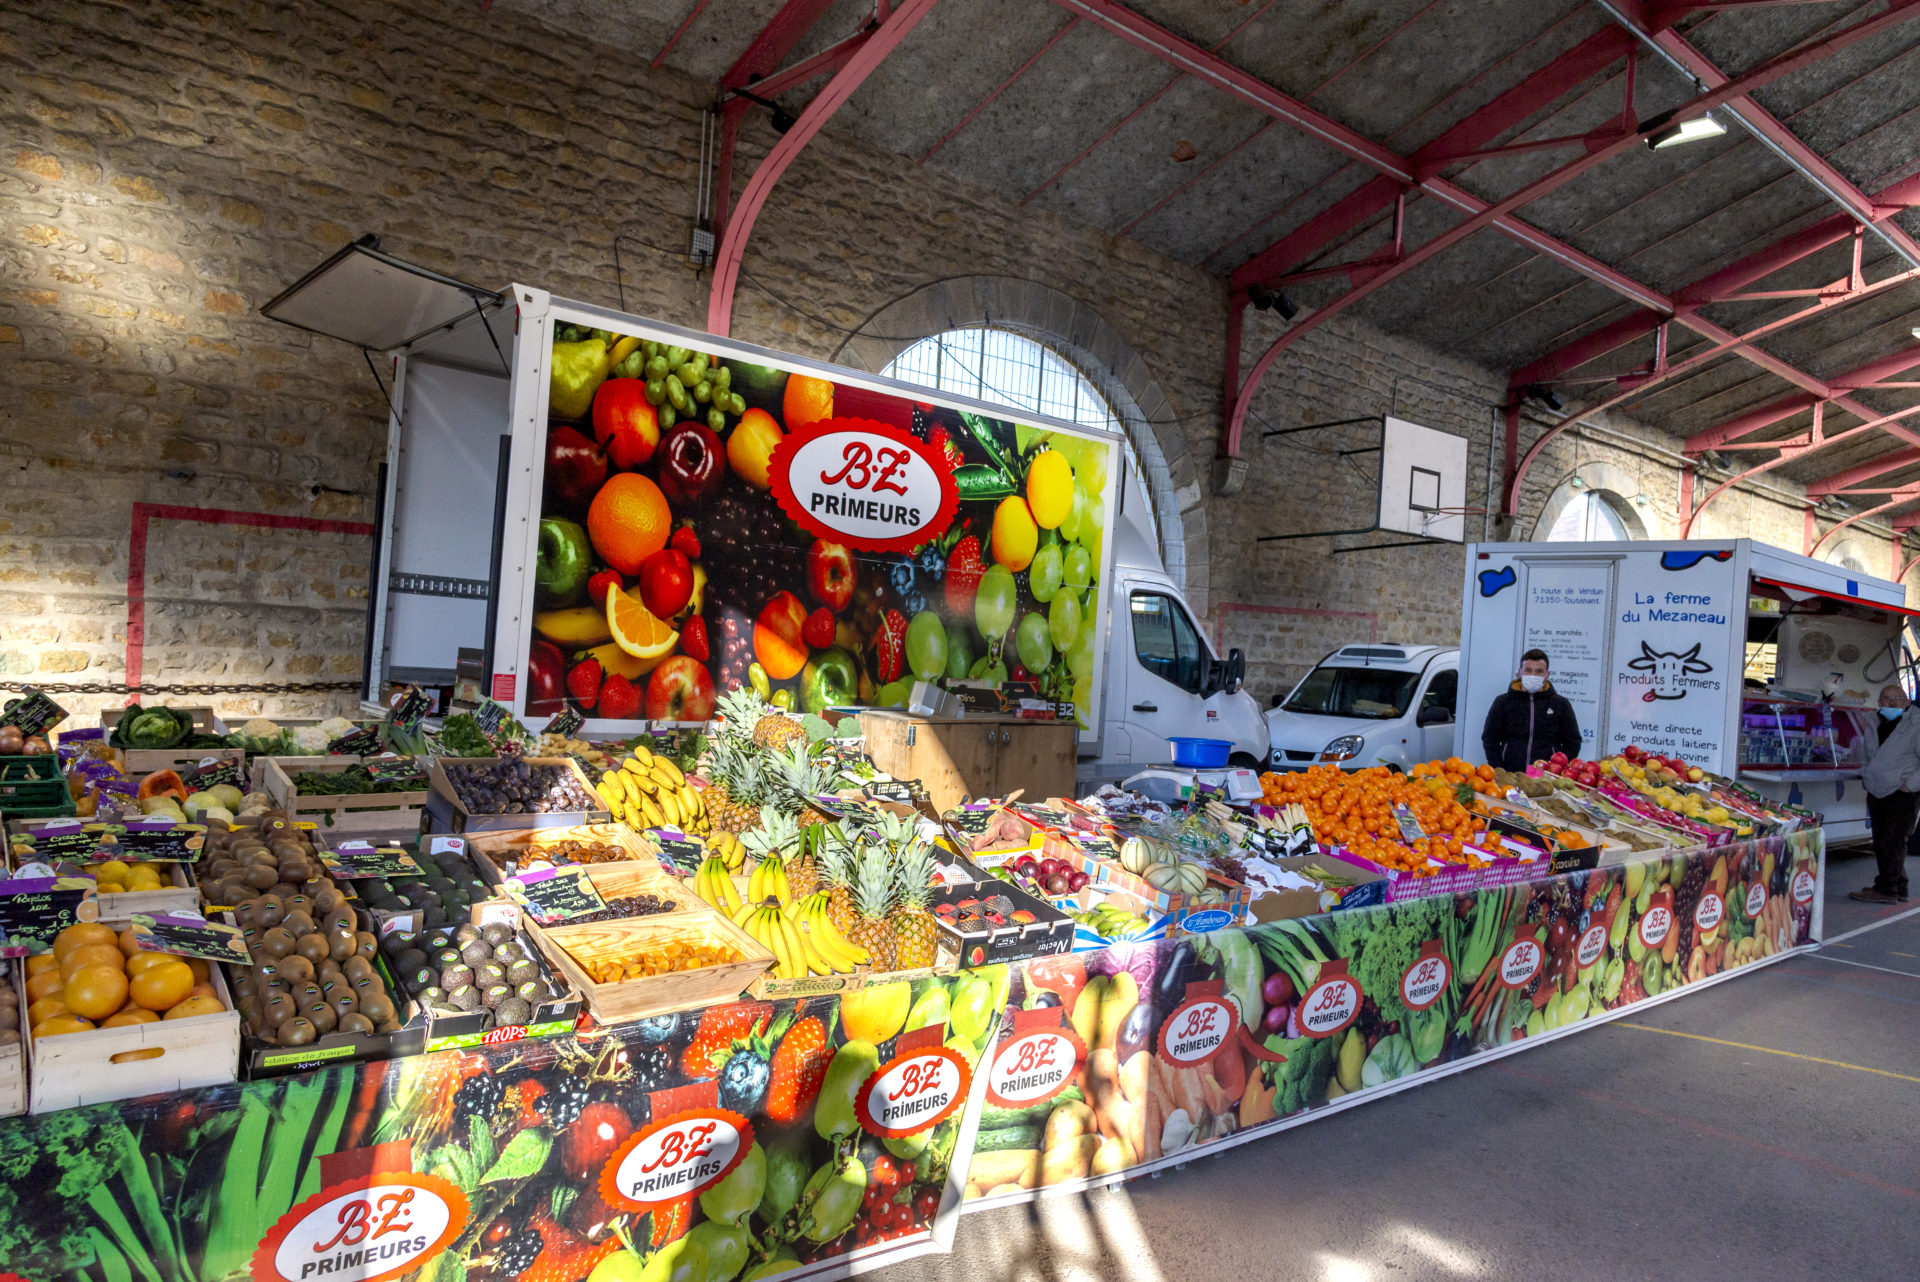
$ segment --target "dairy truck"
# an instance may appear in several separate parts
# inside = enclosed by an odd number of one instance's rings
[[[1514,680],[1521,655],[1535,647],[1549,654],[1551,683],[1574,707],[1588,759],[1614,754],[1631,744],[1737,780],[1764,795],[1821,811],[1831,840],[1865,833],[1865,801],[1858,773],[1877,745],[1878,693],[1891,683],[1913,690],[1912,656],[1904,633],[1913,616],[1901,585],[1746,539],[1654,542],[1469,544],[1466,549],[1459,697],[1453,752],[1471,762],[1485,761],[1480,735],[1491,703]]]
[[[568,707],[580,710],[587,736],[624,736],[651,722],[705,720],[723,690],[746,682],[795,712],[906,703],[916,680],[1022,681],[1037,698],[1074,706],[1082,782],[1117,779],[1168,758],[1173,735],[1226,739],[1235,765],[1263,765],[1269,740],[1238,651],[1217,655],[1156,550],[1144,487],[1119,436],[560,298],[528,285],[481,291],[356,245],[348,247],[265,308],[270,316],[383,353],[391,362],[390,414],[368,617],[366,700],[406,683],[454,687],[462,677],[537,730]]]

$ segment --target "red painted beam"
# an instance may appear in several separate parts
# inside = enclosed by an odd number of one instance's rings
[[[781,136],[750,178],[718,249],[709,306],[707,330],[723,336],[729,333],[732,307],[741,261],[756,218],[776,183],[804,147],[935,4],[938,0],[902,0],[805,108],[794,125]]]
[[[923,165],[1019,79],[1063,38],[1077,26],[1080,19],[1074,16],[1017,69],[997,86],[976,106],[924,153],[916,163]]]
[[[693,7],[652,60],[651,65],[657,68],[709,5],[712,0],[697,0]]]
[[[770,99],[839,68],[863,45],[871,33],[872,28],[868,27],[817,54],[754,82],[749,90],[758,96]]]
[[[1809,483],[1806,488],[1809,497],[1851,492],[1882,492],[1869,484],[1874,478],[1913,464],[1920,464],[1920,448],[1908,447]]]
[[[1682,523],[1680,536],[1684,539],[1690,537],[1693,524],[1705,507],[1721,494],[1742,481],[1771,470],[1819,449],[1852,440],[1868,432],[1880,429],[1891,429],[1895,422],[1920,413],[1920,404],[1890,415],[1883,416],[1827,436],[1817,442],[1804,439],[1781,443],[1781,453],[1776,457],[1749,468],[1719,485],[1697,504]],[[1534,445],[1535,452],[1545,443],[1548,437],[1544,436]],[[1528,458],[1529,465],[1534,456],[1531,452]],[[1920,440],[1909,433],[1910,439]]]
[[[1835,524],[1818,537],[1807,551],[1807,555],[1817,555],[1819,551],[1832,537],[1848,527],[1920,498],[1920,486],[1911,486],[1892,492],[1886,501],[1849,516]]]
[[[1844,390],[1861,387],[1889,374],[1897,373],[1920,364],[1920,346],[1907,348],[1867,363],[1829,380],[1834,395],[1823,397],[1810,393],[1800,393],[1781,398],[1688,437],[1683,448],[1685,452],[1694,453],[1718,447],[1741,436],[1786,419],[1823,401],[1842,403],[1842,407],[1864,419],[1875,418],[1876,412],[1869,410],[1865,413],[1844,395]]]

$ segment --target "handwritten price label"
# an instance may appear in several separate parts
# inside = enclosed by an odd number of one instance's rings
[[[957,1111],[964,1102],[971,1076],[971,1067],[958,1052],[940,1045],[897,1056],[874,1072],[862,1087],[856,1102],[856,1112],[864,1128],[882,1138],[902,1138],[931,1129]]]
[[[986,1094],[990,1103],[1001,1108],[1025,1108],[1050,1100],[1066,1089],[1084,1058],[1084,1047],[1077,1035],[1062,1028],[1030,1032],[1011,1038],[1001,1046],[990,1068]]]
[[[1794,902],[1805,906],[1813,900],[1816,889],[1816,882],[1812,873],[1804,869],[1794,873],[1790,883],[1790,893]]]
[[[328,1188],[289,1211],[268,1234],[253,1257],[251,1273],[255,1282],[310,1282],[321,1275],[333,1282],[378,1282],[412,1272],[451,1243],[465,1227],[470,1209],[460,1189],[438,1177],[407,1172],[383,1172],[347,1185]]]
[[[1160,1050],[1163,1057],[1178,1067],[1197,1067],[1211,1061],[1227,1044],[1235,1030],[1239,1017],[1234,1007],[1220,997],[1200,997],[1186,1002],[1174,1009],[1163,1022],[1160,1033]]]
[[[1509,988],[1520,988],[1531,982],[1544,966],[1544,949],[1538,940],[1530,937],[1523,937],[1512,942],[1501,956],[1499,973],[1500,983]]]
[[[1427,942],[1420,954],[1404,973],[1400,985],[1403,1004],[1411,1011],[1424,1011],[1437,1002],[1446,989],[1451,977],[1451,964],[1441,951],[1438,940]]]
[[[1641,918],[1638,928],[1639,937],[1642,944],[1649,949],[1655,949],[1661,946],[1671,928],[1673,915],[1671,909],[1662,904],[1657,903],[1650,906]]]
[[[1580,937],[1576,952],[1577,965],[1583,969],[1592,965],[1599,960],[1605,949],[1607,938],[1607,924],[1599,923],[1590,926]]]
[[[1725,917],[1725,902],[1719,894],[1709,889],[1703,893],[1696,906],[1694,914],[1694,922],[1697,932],[1703,934],[1717,928]]]
[[[1305,1035],[1316,1038],[1330,1037],[1344,1030],[1357,1018],[1364,995],[1359,984],[1346,974],[1337,974],[1322,979],[1308,990],[1297,1009],[1300,1028]]]
[[[724,1109],[699,1109],[683,1112],[646,1127],[626,1141],[607,1161],[600,1175],[600,1191],[609,1204],[623,1210],[642,1211],[700,1193],[728,1175],[752,1146],[752,1127],[742,1116]]]
[[[1769,896],[1765,884],[1757,881],[1749,887],[1745,900],[1745,912],[1748,920],[1756,920],[1765,909]]]

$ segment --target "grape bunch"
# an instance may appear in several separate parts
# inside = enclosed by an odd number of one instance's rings
[[[644,398],[658,410],[658,429],[663,432],[682,418],[703,420],[717,435],[724,435],[730,417],[736,420],[748,408],[743,398],[731,390],[732,372],[726,365],[713,363],[705,353],[642,338],[612,365],[611,376],[645,380]],[[598,336],[607,344],[610,353],[617,354],[623,339],[609,331],[562,325],[556,334],[557,341],[577,341]]]

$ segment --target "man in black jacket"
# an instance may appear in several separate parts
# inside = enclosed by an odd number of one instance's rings
[[[1523,654],[1517,679],[1490,706],[1481,739],[1488,764],[1513,771],[1523,771],[1535,761],[1548,758],[1558,750],[1571,759],[1580,757],[1583,745],[1575,713],[1569,701],[1554,690],[1548,680],[1548,656],[1537,647]]]

